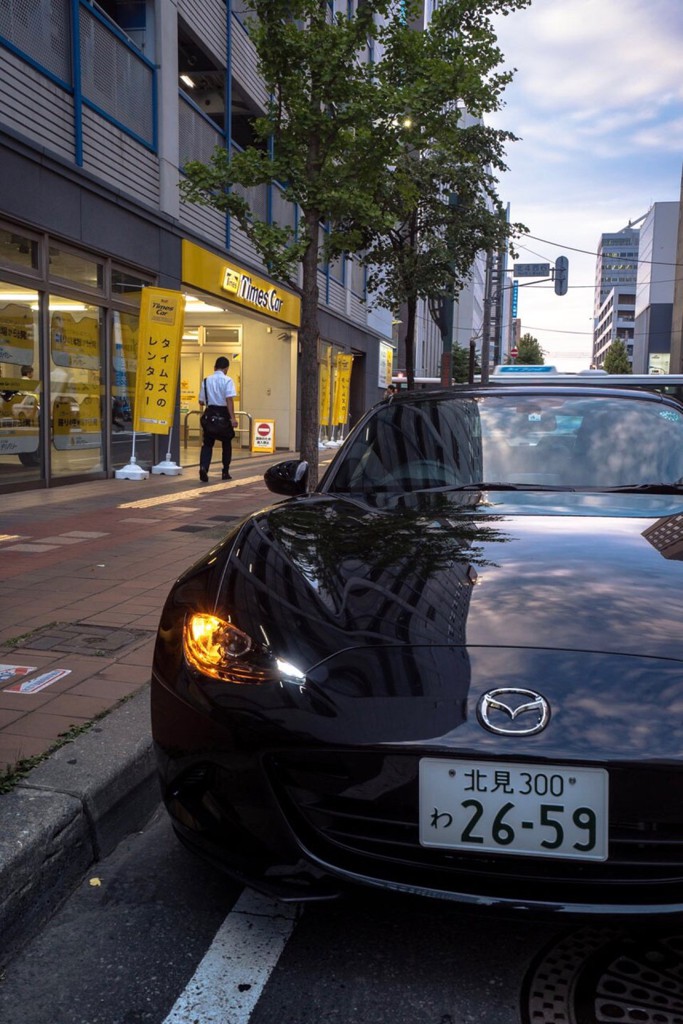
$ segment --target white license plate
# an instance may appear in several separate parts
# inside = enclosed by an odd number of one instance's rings
[[[516,763],[459,761],[424,757],[420,763],[420,842],[423,846],[466,850],[606,861],[608,853],[608,773],[604,769]]]

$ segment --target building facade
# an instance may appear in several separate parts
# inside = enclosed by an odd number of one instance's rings
[[[634,373],[671,372],[671,344],[673,308],[679,210],[679,202],[654,202],[644,219],[640,231],[639,257],[636,296],[633,367]]]
[[[683,274],[680,269],[683,265],[683,174],[682,174],[676,249],[676,267],[673,304],[670,370],[671,373],[683,373]]]
[[[199,436],[198,388],[219,354],[228,356],[238,392],[239,446],[248,447],[253,418],[274,420],[276,448],[293,451],[297,445],[298,345],[298,295],[270,277],[238,224],[214,210],[182,201],[179,190],[183,167],[191,160],[207,161],[216,146],[240,148],[249,143],[251,119],[263,111],[266,100],[240,2],[233,0],[31,0],[6,0],[0,13],[0,144],[3,170],[0,221],[0,490],[45,486],[109,475],[129,461],[133,442],[138,463],[152,466],[170,448],[181,465],[196,465]],[[392,315],[368,307],[363,270],[355,260],[343,259],[320,269],[321,367],[329,368],[331,396],[338,355],[352,356],[348,423],[380,396],[392,365]],[[171,438],[131,433],[141,288],[152,285],[184,292],[185,314],[175,426]],[[249,194],[253,207],[265,217],[294,225],[298,214],[275,187],[262,186]],[[329,11],[349,12],[347,0],[334,0]],[[333,430],[330,416],[321,408],[321,431]]]
[[[607,295],[598,312],[594,331],[593,354],[593,365],[598,369],[602,368],[607,352],[614,341],[621,340],[625,345],[629,360],[633,365],[633,346],[636,296],[634,286],[614,287]]]

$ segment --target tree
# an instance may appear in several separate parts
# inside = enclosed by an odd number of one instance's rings
[[[626,346],[623,340],[617,338],[611,344],[606,353],[602,367],[607,373],[614,374],[628,374],[632,372],[632,367],[628,357]]]
[[[469,346],[467,349],[457,345],[454,345],[451,352],[452,374],[453,380],[457,383],[465,383],[469,382],[470,360]],[[474,373],[481,373],[481,368],[475,356]]]
[[[525,333],[520,339],[517,346],[518,352],[515,362],[520,364],[537,365],[544,365],[545,361],[545,352],[542,348],[538,340],[529,333]]]
[[[372,66],[359,58],[377,33],[374,15],[388,15],[392,0],[364,0],[353,17],[328,20],[329,6],[320,0],[250,0],[249,35],[257,54],[258,69],[270,97],[265,114],[253,123],[255,143],[237,154],[217,148],[209,164],[188,163],[180,190],[189,201],[207,204],[236,217],[273,275],[291,283],[299,263],[302,270],[300,347],[301,457],[309,463],[309,481],[314,486],[318,473],[318,268],[321,261],[335,254],[335,233],[327,233],[326,248],[320,239],[323,221],[364,223],[373,214],[365,198],[376,190],[369,179],[377,173],[378,164],[371,154],[377,87],[373,80]],[[300,208],[301,216],[296,230],[259,218],[237,185],[247,188],[267,183],[281,184],[284,198]],[[386,153],[379,139],[376,150],[381,166]]]
[[[383,215],[364,238],[368,285],[379,304],[394,309],[405,307],[405,361],[409,389],[414,383],[414,340],[417,306],[420,299],[444,300],[452,303],[469,278],[476,255],[483,251],[501,251],[525,226],[508,223],[496,191],[496,173],[505,170],[504,146],[516,136],[484,126],[482,118],[501,106],[501,95],[512,74],[495,71],[501,59],[489,15],[527,6],[529,0],[446,0],[435,9],[428,29],[417,33],[399,22],[392,22],[384,38],[386,49],[376,71],[389,104],[385,117],[396,119],[396,111],[401,111],[403,131],[397,156],[389,177],[378,180],[382,190],[376,202]],[[450,363],[450,337],[443,353]],[[441,323],[442,336],[448,328]]]
[[[430,32],[426,44],[415,43],[424,35],[410,26],[419,6],[405,0],[363,0],[350,15],[331,15],[327,0],[250,0],[250,38],[257,53],[258,69],[270,98],[264,115],[253,123],[255,143],[237,154],[217,149],[209,164],[188,163],[181,189],[186,200],[207,204],[236,217],[273,275],[291,283],[300,264],[302,309],[300,339],[301,457],[309,463],[309,482],[314,486],[318,473],[318,268],[326,260],[367,249],[366,260],[379,259],[397,215],[417,228],[435,251],[430,261],[440,269],[420,274],[420,292],[445,286],[445,257],[451,264],[450,282],[458,283],[461,264],[471,268],[470,254],[475,236],[479,246],[495,234],[492,216],[472,227],[473,193],[480,194],[476,179],[485,152],[499,168],[504,133],[472,133],[467,140],[479,157],[455,176],[456,164],[467,164],[467,148],[457,135],[456,115],[444,118],[443,104],[462,95],[472,102],[475,112],[496,109],[500,92],[509,76],[489,74],[500,58],[487,15],[526,6],[531,0],[443,0],[437,11],[444,31],[464,34],[461,47],[450,37],[439,55],[436,33]],[[278,183],[285,198],[301,210],[297,230],[261,219],[252,209],[242,190],[267,183]],[[396,308],[397,297],[404,294],[392,276],[376,274],[370,285],[378,302]],[[438,175],[436,158],[426,160],[417,177],[399,172],[411,153],[425,155],[432,149],[438,151],[454,173]],[[445,248],[443,213],[447,191],[459,188],[459,215],[447,226],[448,244]],[[409,255],[402,265],[404,286],[415,276]],[[421,119],[420,130],[407,134],[410,111]],[[364,59],[371,42],[380,57],[374,62]],[[419,217],[416,211],[421,202],[431,213]],[[459,71],[447,77],[449,59]],[[483,189],[489,195],[493,186],[492,174]],[[408,62],[412,53],[418,62],[414,72]],[[438,128],[444,120],[444,139]]]

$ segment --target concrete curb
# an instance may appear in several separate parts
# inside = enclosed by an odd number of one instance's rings
[[[147,686],[133,698],[93,724],[90,730],[61,748],[30,772],[24,781],[0,800],[0,966],[50,918],[61,902],[75,889],[90,866],[110,853],[125,836],[142,828],[160,801],[150,731],[149,690]]]

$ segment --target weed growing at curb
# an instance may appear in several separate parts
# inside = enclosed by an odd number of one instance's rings
[[[88,722],[71,728],[60,735],[53,745],[43,754],[28,758],[21,759],[12,765],[7,766],[0,774],[0,795],[5,795],[15,788],[30,772],[34,768],[47,759],[59,749],[90,730],[95,724],[132,699],[137,694],[129,694],[121,699],[118,703],[111,708],[101,712]]]

